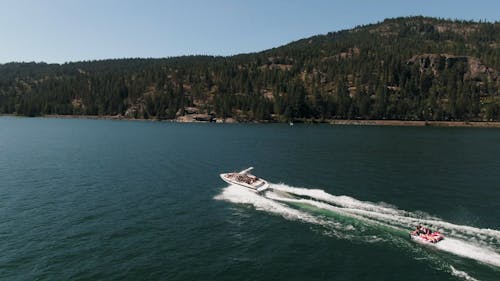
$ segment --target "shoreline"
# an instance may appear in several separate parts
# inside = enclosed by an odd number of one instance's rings
[[[311,119],[300,119],[293,122],[300,124],[324,124],[335,125],[358,126],[390,126],[413,127],[460,127],[483,128],[500,128],[500,122],[492,121],[420,121],[398,120],[359,120],[337,119],[327,119],[322,121]],[[283,123],[288,123],[286,122],[278,122],[270,120],[260,121],[254,121],[240,122],[236,121],[232,118],[228,118],[228,120],[217,120],[217,122],[199,121],[193,120],[187,121],[184,119],[149,119],[129,118],[118,115],[114,116],[110,115],[43,115],[41,116],[35,116],[35,118],[77,119],[110,120],[139,121],[162,122],[185,123],[256,123],[260,124]],[[11,114],[0,114],[0,117],[17,117],[26,118],[26,116]]]
[[[373,126],[394,126],[417,127],[463,127],[486,128],[500,128],[500,122],[482,121],[419,121],[397,120],[331,120],[327,123],[334,125],[350,125]]]

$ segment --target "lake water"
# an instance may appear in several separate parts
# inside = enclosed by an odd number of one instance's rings
[[[0,125],[0,280],[11,280],[500,280],[500,130],[471,128],[429,128],[266,124],[184,124],[155,122],[1,117]],[[272,183],[273,190],[261,196],[236,186],[229,186],[218,177],[219,173],[243,169],[255,166],[254,173]],[[410,241],[407,234],[418,222],[441,230],[447,238],[434,246],[424,246]]]

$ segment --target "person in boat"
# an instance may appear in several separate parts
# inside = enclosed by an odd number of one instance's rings
[[[257,178],[255,177],[251,177],[250,180],[250,184],[252,184],[256,182],[257,180]]]
[[[422,229],[423,234],[427,235],[431,234],[431,230],[428,228],[424,227],[420,228]]]
[[[417,234],[421,234],[422,232],[422,227],[423,226],[419,225],[417,227]]]
[[[430,231],[431,230],[427,228],[422,226],[423,225],[418,225],[414,231],[412,232],[416,235],[425,234],[427,235],[431,233]]]
[[[417,225],[415,231],[414,229],[413,234],[418,235],[422,234],[421,233],[421,229],[422,227],[421,225]]]
[[[411,232],[411,235],[419,235],[420,229],[420,225],[417,225],[415,230]]]
[[[418,226],[417,227],[416,233],[417,235],[421,234],[428,235],[432,233],[432,231],[428,228],[420,225]]]

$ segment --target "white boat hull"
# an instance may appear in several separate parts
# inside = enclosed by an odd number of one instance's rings
[[[238,174],[236,173],[222,173],[224,174],[220,174],[221,179],[228,183],[245,187],[254,192],[259,193],[264,191],[269,188],[269,183],[266,181],[262,179],[255,177],[256,179],[253,183],[249,183],[235,179],[233,175]]]

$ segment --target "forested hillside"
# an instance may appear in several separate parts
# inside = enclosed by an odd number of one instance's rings
[[[0,65],[0,113],[32,116],[52,114],[99,115],[116,115],[132,118],[219,120],[230,118],[240,121],[269,121],[349,119],[450,120],[500,120],[500,23],[454,21],[422,17],[388,19],[379,23],[304,39],[279,47],[257,53],[245,54],[227,57],[192,56],[157,59],[124,59],[78,62],[62,64],[28,63],[10,63]]]

